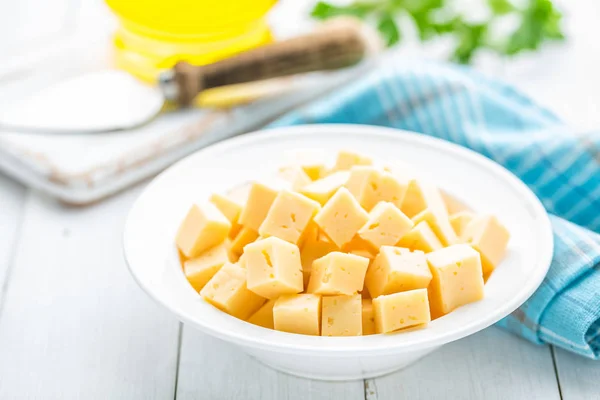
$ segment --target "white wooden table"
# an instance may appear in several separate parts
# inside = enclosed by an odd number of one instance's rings
[[[600,364],[548,347],[537,347],[493,327],[463,340],[447,345],[410,368],[378,379],[341,383],[318,382],[293,377],[270,370],[227,345],[182,325],[138,289],[126,270],[121,252],[121,232],[127,211],[144,184],[101,203],[85,208],[71,208],[23,187],[0,174],[0,399],[255,399],[544,399],[600,399]],[[600,80],[595,75],[600,69],[600,53],[594,41],[600,29],[590,22],[590,16],[599,15],[600,9],[589,0],[569,11],[578,24],[568,24],[574,38],[568,45],[499,68],[499,72],[576,124],[585,128],[600,127],[600,113],[590,113],[600,102]],[[74,32],[79,20],[94,21],[98,7],[76,0],[54,1],[25,0],[0,3],[0,60]],[[0,106],[10,100],[10,85],[0,77]]]

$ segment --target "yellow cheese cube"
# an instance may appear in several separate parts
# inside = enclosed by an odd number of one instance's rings
[[[383,295],[423,288],[427,288],[432,278],[424,253],[420,251],[411,252],[407,249],[389,246],[383,246],[377,256],[368,269],[365,279],[365,285],[373,298]]]
[[[351,240],[343,246],[341,250],[344,252],[358,255],[372,259],[378,254],[379,248],[375,246],[370,242],[364,239],[358,235],[355,235]]]
[[[322,240],[318,238],[307,240],[301,251],[301,260],[303,276],[304,287],[307,288],[312,269],[312,262],[338,249],[332,242],[326,240]]]
[[[182,267],[183,269],[183,265],[185,261],[187,261],[188,258],[178,249],[177,251],[179,260]]]
[[[298,244],[302,235],[303,235],[313,218],[321,208],[320,204],[300,194],[286,190],[283,190],[278,194],[259,229],[259,234],[263,237],[267,237],[274,236],[294,244]]]
[[[415,224],[426,221],[442,244],[444,247],[452,244],[457,243],[458,239],[454,230],[450,222],[448,214],[443,210],[436,210],[431,208],[427,208],[412,218]]]
[[[389,202],[380,202],[373,208],[369,214],[369,218],[366,224],[358,231],[358,235],[377,249],[385,245],[390,246],[394,245],[407,233],[412,229],[414,223],[393,204]]]
[[[361,295],[363,299],[371,299],[372,297],[369,292],[366,286],[367,285],[364,285],[362,290],[361,291]]]
[[[240,214],[242,210],[242,204],[226,196],[218,194],[212,194],[209,200],[212,204],[216,206],[227,219],[232,223],[237,222]]]
[[[284,295],[278,298],[275,302],[273,310],[274,329],[285,332],[320,336],[321,308],[321,296],[314,294],[297,294],[295,295]]]
[[[448,212],[450,215],[458,213],[469,210],[469,207],[464,203],[455,197],[448,193],[444,191],[440,191]]]
[[[234,254],[241,255],[243,252],[244,247],[248,244],[253,242],[257,240],[259,236],[257,232],[252,229],[247,227],[243,227],[236,236],[231,242],[230,248],[230,252]]]
[[[370,260],[372,260],[375,258],[375,254],[373,254],[373,252],[366,249],[362,249],[358,248],[360,249],[352,249],[346,252],[349,252],[347,253],[367,258]]]
[[[321,236],[326,237],[320,234],[320,230],[317,224],[312,220],[311,220],[307,226],[304,232],[300,238],[298,245],[302,249],[309,243],[319,240]]]
[[[464,230],[464,228],[474,219],[474,214],[468,211],[460,211],[460,212],[450,215],[449,221],[455,232],[457,236],[460,236]]]
[[[351,295],[357,293],[363,288],[365,275],[369,264],[369,259],[364,257],[338,252],[332,252],[318,259],[313,262],[311,274],[307,290],[308,293],[313,293],[331,295],[336,295],[340,294]]]
[[[410,232],[403,236],[396,246],[410,249],[411,250],[419,250],[428,253],[443,248],[442,244],[427,222],[423,221],[415,225],[413,229]]]
[[[343,150],[338,153],[335,164],[333,170],[336,171],[344,170],[348,170],[352,167],[361,165],[365,166],[373,164],[372,159],[368,157],[355,152]]]
[[[326,160],[325,154],[323,151],[315,149],[303,149],[301,150],[296,150],[286,155],[286,159],[290,161],[288,166],[296,166],[301,167],[311,180],[316,180],[325,176],[326,171],[325,158]]]
[[[373,308],[372,304],[372,300],[369,298],[362,298],[362,335],[368,335],[375,334],[376,332],[375,320]]]
[[[231,246],[232,241],[228,237],[223,243],[226,249],[229,261],[232,263],[234,263],[238,262],[239,258],[239,254],[232,251]]]
[[[249,196],[250,191],[252,187],[252,182],[245,182],[238,185],[233,188],[227,192],[227,196],[236,202],[242,205],[246,203]]]
[[[408,327],[425,324],[431,321],[427,291],[426,289],[418,289],[409,291],[396,293],[388,295],[383,295],[373,299],[373,306],[376,328],[377,333],[385,333]]]
[[[427,208],[433,209],[436,213],[441,212],[447,214],[448,212],[446,205],[439,189],[429,183],[416,179],[410,179],[400,210],[410,218],[414,218],[413,217]]]
[[[389,172],[382,172],[374,167],[368,166],[357,166],[351,168],[349,177],[345,186],[359,202],[365,210],[370,211],[375,205],[381,201],[387,201],[393,203],[400,208],[407,188]]]
[[[283,294],[289,294],[298,293],[303,291],[303,279],[300,252],[297,246],[276,237],[271,237],[257,241],[246,246],[244,250],[244,261],[246,266],[248,283],[248,288],[263,297],[270,299],[276,298]]]
[[[351,295],[325,296],[322,299],[322,313],[321,336],[358,336],[362,335],[362,299],[360,294]]]
[[[214,194],[209,198],[210,202],[216,206],[221,212],[231,223],[231,227],[229,232],[228,237],[233,239],[238,234],[242,227],[242,225],[238,223],[239,217],[243,207],[241,202],[239,203],[231,198],[230,197],[218,194]]]
[[[286,187],[280,182],[253,182],[249,193],[247,201],[239,217],[239,223],[255,231],[258,231],[279,191]]]
[[[196,291],[200,291],[205,285],[217,272],[225,263],[230,261],[225,243],[221,243],[205,251],[198,257],[185,261],[183,268],[185,276],[189,282]]]
[[[345,171],[339,171],[318,180],[317,180],[310,184],[305,186],[298,191],[307,197],[316,201],[323,205],[330,199],[337,190],[345,184],[349,176],[349,172]]]
[[[291,183],[291,190],[297,191],[304,187],[312,182],[311,178],[310,178],[302,168],[298,166],[287,166],[289,167],[284,167],[279,170],[279,177]]]
[[[381,176],[381,183],[378,192],[378,199],[375,204],[380,201],[385,201],[393,203],[396,207],[400,208],[404,198],[407,188],[407,184],[404,183],[393,174],[387,172],[383,172]]]
[[[465,244],[458,244],[427,254],[427,258],[433,278],[428,289],[432,318],[440,317],[463,305],[483,299],[484,293],[484,284],[480,256],[473,248]]]
[[[185,256],[189,258],[193,258],[199,255],[205,250],[210,248],[224,241],[231,227],[231,223],[227,219],[213,204],[207,203],[203,204],[194,204],[190,209],[179,229],[176,238],[176,243],[178,247]]]
[[[231,315],[244,320],[257,311],[263,305],[266,300],[248,289],[246,285],[246,270],[234,264],[226,263],[221,268],[209,281],[200,292],[200,295],[207,301],[223,311]]]
[[[274,329],[273,315],[273,311],[275,300],[268,300],[264,305],[255,312],[252,316],[248,318],[248,322],[262,327],[270,329]]]
[[[360,205],[348,190],[342,187],[330,199],[314,218],[315,223],[319,226],[322,232],[334,243],[340,248],[351,240],[357,232],[368,220],[368,213],[362,209]]]
[[[481,257],[484,278],[487,279],[489,276],[505,256],[506,250],[510,237],[508,230],[493,216],[482,216],[474,219],[465,227],[461,237],[462,241],[469,244],[480,253]]]

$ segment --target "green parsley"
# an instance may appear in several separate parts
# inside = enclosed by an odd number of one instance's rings
[[[476,22],[470,20],[452,8],[453,0],[356,0],[348,5],[336,5],[321,1],[316,4],[311,13],[312,17],[321,20],[343,15],[353,16],[364,20],[376,26],[387,46],[391,46],[401,41],[403,36],[401,22],[408,20],[401,17],[408,16],[414,25],[422,42],[443,35],[452,35],[456,39],[451,60],[461,63],[470,63],[477,51],[487,49],[502,55],[514,55],[524,51],[533,51],[538,49],[543,42],[565,39],[561,26],[562,14],[554,5],[551,0],[524,0],[513,3],[513,0],[482,0],[489,9],[488,16]],[[516,28],[500,37],[494,37],[492,28],[501,21],[511,18],[516,23]]]

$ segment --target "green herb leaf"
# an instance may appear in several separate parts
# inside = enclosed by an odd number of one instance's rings
[[[512,4],[510,0],[488,0],[488,4],[491,10],[494,14],[500,15],[504,15],[512,12],[516,10],[515,6]]]
[[[410,16],[422,42],[443,35],[453,35],[457,43],[452,56],[454,62],[469,63],[480,49],[487,49],[503,55],[512,55],[529,50],[537,50],[545,41],[565,39],[561,25],[562,13],[554,7],[552,0],[522,0],[516,4],[511,0],[479,0],[487,3],[492,15],[486,20],[476,23],[468,22],[452,8],[453,0],[355,0],[354,2],[343,6],[334,5],[324,1],[319,1],[310,14],[316,19],[322,20],[342,15],[354,16],[376,25],[386,44],[391,46],[400,41],[402,28],[397,21],[406,21],[400,16]],[[488,32],[491,25],[498,19],[510,14],[520,19],[520,24],[513,33],[503,38],[491,38]]]
[[[383,38],[385,42],[388,47],[393,45],[400,41],[400,32],[397,24],[395,20],[389,15],[382,15],[380,19],[377,27]]]
[[[315,6],[311,12],[312,17],[323,20],[342,15],[349,15],[361,18],[364,18],[373,9],[371,5],[367,4],[361,4],[359,3],[346,6],[337,6],[326,2],[320,1]]]
[[[463,64],[469,63],[473,57],[477,49],[484,46],[484,40],[487,33],[487,24],[468,24],[461,21],[456,23],[457,27],[457,34],[459,42],[452,57],[453,61]]]

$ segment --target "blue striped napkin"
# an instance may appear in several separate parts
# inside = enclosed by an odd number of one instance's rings
[[[600,232],[600,131],[582,134],[575,132],[551,113],[508,86],[482,76],[467,68],[431,63],[411,63],[389,60],[360,80],[305,107],[280,118],[272,126],[318,123],[349,123],[387,126],[418,132],[451,141],[472,149],[503,165],[523,180],[541,200],[551,216],[555,242],[554,258],[547,276],[538,290],[523,306],[497,324],[533,342],[553,344],[590,358],[600,359],[600,235],[594,232]]]

